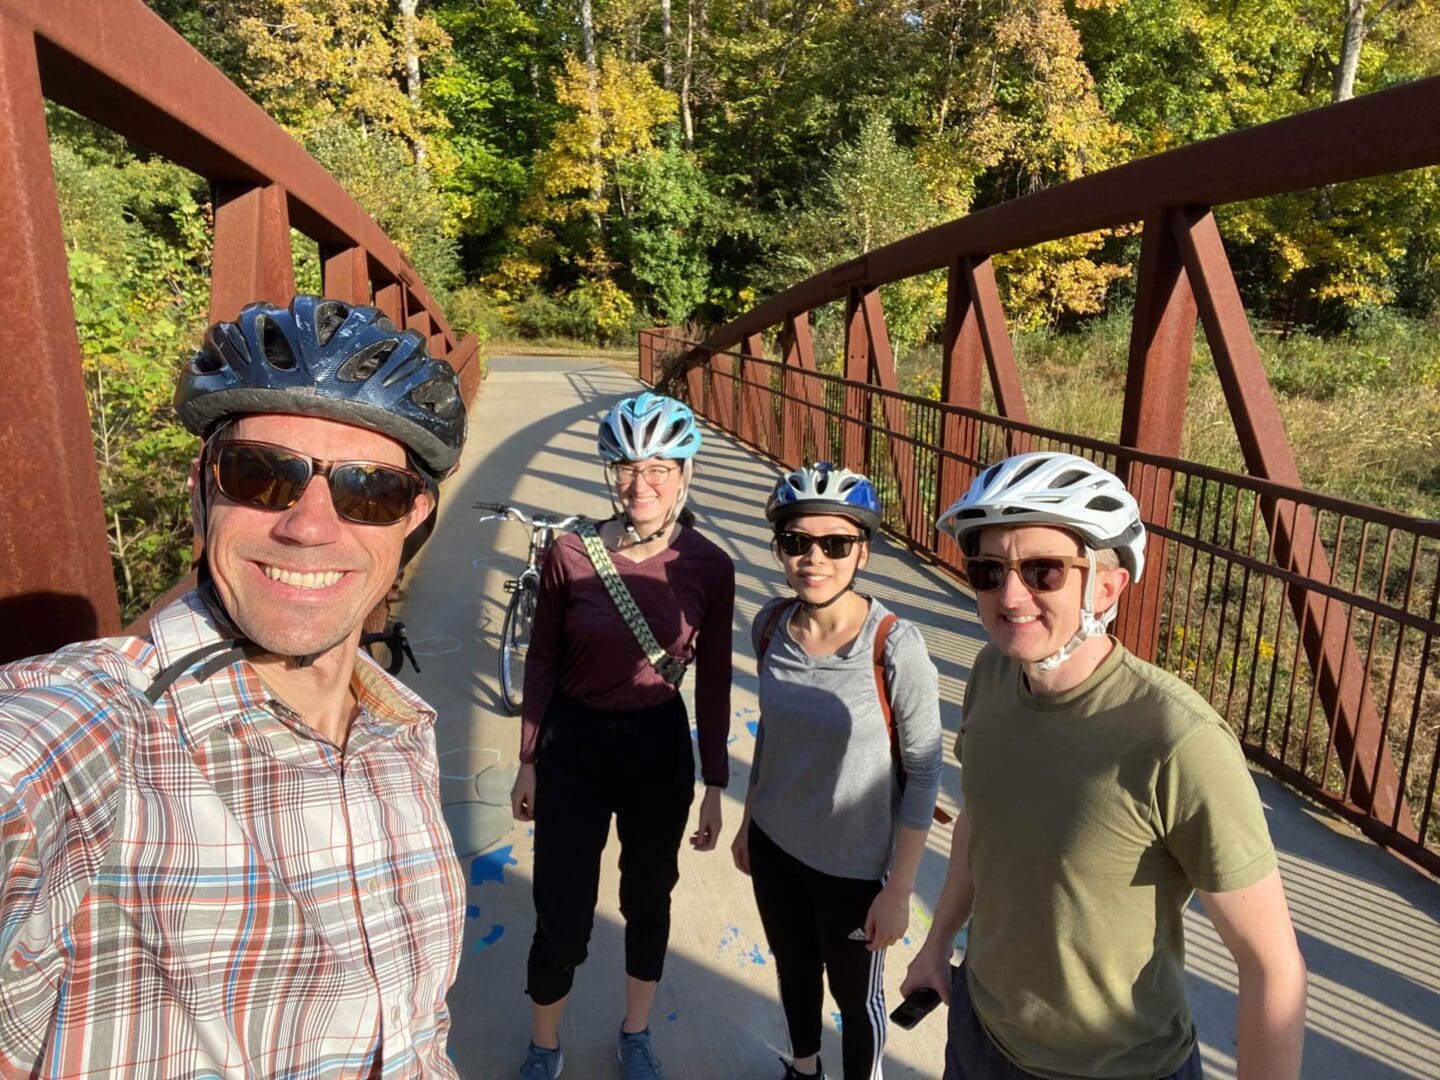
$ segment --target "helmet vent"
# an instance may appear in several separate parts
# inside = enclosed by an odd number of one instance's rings
[[[394,350],[397,343],[393,341],[382,341],[358,352],[346,360],[336,373],[336,378],[348,382],[362,382],[373,376],[384,364]]]
[[[344,304],[332,302],[320,305],[316,311],[315,328],[317,343],[322,348],[327,345],[348,316],[349,310]]]
[[[1053,480],[1049,486],[1053,489],[1062,489],[1084,481],[1091,478],[1091,475],[1082,470],[1072,469],[1065,472]]]
[[[212,374],[221,370],[226,366],[223,358],[216,349],[208,347],[197,353],[192,363],[192,369],[198,374]]]
[[[424,410],[435,415],[445,417],[453,415],[461,407],[459,397],[453,384],[439,380],[431,380],[417,389],[409,396],[411,401]]]
[[[263,354],[270,365],[281,370],[293,370],[298,363],[287,338],[277,325],[268,318],[262,316],[257,321]]]
[[[424,354],[416,353],[399,365],[384,381],[384,386],[388,387],[407,378],[424,367],[428,360]]]
[[[1109,495],[1099,495],[1088,501],[1086,505],[1089,509],[1104,512],[1122,509],[1124,505],[1121,501]]]
[[[1045,458],[1041,457],[1037,457],[1026,465],[1012,477],[1010,482],[1012,486],[1021,482],[1032,473],[1047,463]]]

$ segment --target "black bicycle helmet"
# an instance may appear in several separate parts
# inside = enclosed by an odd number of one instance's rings
[[[299,294],[286,309],[262,302],[246,306],[234,322],[216,322],[207,332],[201,348],[180,374],[173,403],[186,429],[206,439],[222,422],[248,414],[291,413],[335,420],[389,435],[407,448],[419,470],[436,483],[454,469],[466,436],[466,412],[455,371],[446,361],[429,356],[424,338],[414,330],[401,331],[376,308]]]

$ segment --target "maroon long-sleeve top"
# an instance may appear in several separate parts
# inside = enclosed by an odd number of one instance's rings
[[[677,693],[652,667],[591,563],[577,534],[566,534],[552,546],[542,569],[537,608],[525,666],[521,762],[533,763],[544,717],[556,693],[591,708],[606,710],[646,709],[664,703]],[[727,553],[692,528],[683,527],[668,548],[639,563],[616,557],[614,563],[662,649],[691,663],[687,678],[694,678],[695,716],[703,780],[707,785],[726,786],[729,775],[727,741],[729,735],[734,567]]]

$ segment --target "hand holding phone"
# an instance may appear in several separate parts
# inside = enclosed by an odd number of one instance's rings
[[[932,987],[923,987],[911,993],[890,1015],[890,1020],[904,1030],[911,1030],[941,1002],[940,992]],[[952,980],[959,968],[951,963],[950,968]]]

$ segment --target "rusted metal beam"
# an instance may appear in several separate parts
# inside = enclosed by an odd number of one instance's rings
[[[947,277],[947,299],[942,348],[941,399],[944,403],[978,411],[982,405],[982,382],[987,365],[986,350],[980,331],[978,307],[969,285],[974,271],[971,258],[961,257],[952,261]],[[979,452],[979,425],[952,411],[946,411],[942,421],[941,446],[945,451],[938,460],[936,516],[957,501],[975,474]],[[949,536],[932,530],[931,544],[938,543],[941,555],[952,563],[958,563],[960,554]]]
[[[360,246],[329,247],[322,244],[322,288],[327,297],[343,300],[351,304],[367,305],[373,303],[367,252]]]
[[[234,319],[245,305],[259,300],[286,307],[296,291],[290,228],[285,190],[278,184],[255,186],[244,184],[219,183],[214,186],[215,216],[210,305],[211,321]]]
[[[900,399],[895,361],[884,316],[882,300],[877,289],[864,292],[860,302],[869,346],[869,381],[890,393],[882,398],[882,410],[889,435],[890,461],[899,495],[900,515],[906,531],[915,540],[921,540],[915,533],[918,492],[914,447],[902,437],[907,434],[905,407]]]
[[[1180,456],[1197,315],[1195,301],[1175,237],[1175,228],[1187,228],[1183,213],[1169,209],[1157,209],[1147,215],[1142,242],[1119,443],[1170,457]],[[1116,633],[1132,651],[1146,660],[1155,660],[1164,598],[1165,541],[1152,530],[1147,548],[1148,574],[1125,592],[1116,621]],[[1143,520],[1164,528],[1170,524],[1173,495],[1171,474],[1122,462],[1127,487],[1137,496]]]
[[[1173,234],[1190,281],[1249,472],[1295,487],[1303,486],[1212,214],[1204,208],[1188,210],[1178,219]],[[1342,605],[1297,585],[1285,589],[1343,767],[1351,779],[1345,797],[1412,839],[1417,834],[1376,709],[1365,689],[1365,672],[1357,650],[1348,635]],[[1329,582],[1333,575],[1310,508],[1293,501],[1262,497],[1261,508],[1279,565]]]
[[[449,334],[439,308],[408,261],[380,227],[301,146],[141,0],[3,0],[7,18],[36,32],[41,75],[46,96],[104,125],[204,177],[253,185],[281,181],[289,194],[291,219],[296,228],[323,245],[364,247],[376,262],[413,290]]]
[[[1031,422],[1020,381],[1018,370],[992,266],[988,258],[965,260],[963,264],[969,292],[975,307],[979,335],[982,342],[998,412],[1004,417],[1024,423]]]
[[[742,439],[762,448],[766,453],[773,454],[777,451],[773,415],[773,397],[770,387],[770,367],[753,361],[764,358],[764,344],[762,334],[746,336],[742,348],[741,377],[742,381],[740,434]]]
[[[705,341],[713,350],[731,348],[747,334],[776,325],[792,312],[810,310],[845,297],[852,288],[878,286],[947,266],[957,256],[995,254],[1077,234],[1141,222],[1161,195],[1170,205],[1218,205],[1279,193],[1301,190],[1440,163],[1440,79],[1438,75],[1160,154],[988,208],[906,238],[796,284],[714,331]]]
[[[841,465],[862,472],[866,470],[869,457],[870,442],[868,428],[868,395],[853,386],[844,388],[845,404],[845,421],[842,426],[841,452],[842,458]],[[869,383],[871,346],[859,289],[851,288],[846,294],[844,378],[850,382]]]
[[[802,312],[787,319],[782,330],[782,348],[785,370],[783,384],[786,401],[782,459],[788,466],[795,467],[805,464],[805,433],[808,429],[812,451],[810,456],[822,459],[830,455],[825,435],[824,392],[819,380],[811,374],[817,371],[808,313]]]
[[[6,329],[13,346],[0,351],[0,374],[5,386],[4,424],[0,424],[0,471],[6,478],[0,516],[0,661],[50,650],[69,641],[117,632],[119,617],[79,345],[71,303],[65,244],[54,186],[40,77],[32,33],[0,10],[0,170],[6,203],[5,226],[0,232],[0,290],[7,299]]]
[[[398,283],[391,282],[383,284],[376,284],[374,291],[374,305],[380,310],[398,327],[403,328],[405,320],[403,287]]]

